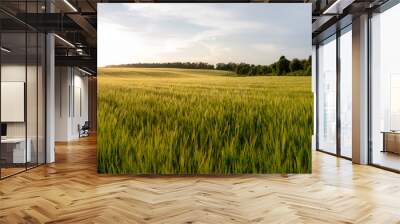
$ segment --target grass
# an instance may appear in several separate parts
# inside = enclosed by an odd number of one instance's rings
[[[310,77],[267,77],[263,76],[241,77],[229,72],[209,70],[146,68],[100,68],[98,78],[98,169],[99,173],[124,174],[230,174],[253,173],[311,173],[311,152],[312,118],[313,108]]]

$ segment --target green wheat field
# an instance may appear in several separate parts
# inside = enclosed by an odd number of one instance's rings
[[[98,111],[97,156],[99,173],[120,174],[175,174],[179,175],[208,174],[280,173],[311,173],[311,147],[313,103],[311,88],[311,77],[269,76],[238,76],[230,72],[209,70],[146,68],[98,68]]]

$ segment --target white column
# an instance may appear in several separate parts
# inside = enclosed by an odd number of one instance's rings
[[[50,163],[55,162],[55,146],[54,142],[55,128],[55,43],[54,34],[50,33],[46,35],[46,163]],[[54,12],[54,6],[51,1],[46,1],[46,12]]]
[[[352,71],[353,75],[352,80],[352,96],[353,94],[352,103],[352,159],[354,163],[361,164],[368,164],[368,15],[365,14],[353,19],[352,30],[352,53],[353,51],[352,60]]]
[[[71,106],[72,100],[71,96],[72,78],[73,80],[72,73],[72,67],[58,66],[55,69],[56,76],[55,79],[55,86],[56,84],[55,93],[55,141],[69,141],[70,139],[71,113]]]
[[[314,103],[313,101],[314,108],[313,112],[314,116],[313,122],[313,126],[312,145],[312,150],[316,150],[316,115],[317,111],[316,104],[317,106],[316,95],[317,91],[316,87],[317,85],[316,80],[316,47],[314,44],[312,47],[312,87],[313,97]]]
[[[47,48],[46,57],[47,68],[46,73],[46,115],[47,115],[46,120],[46,163],[51,163],[55,161],[55,147],[54,143],[55,125],[55,52],[54,47],[55,49],[54,34],[47,34],[46,39],[46,50]]]

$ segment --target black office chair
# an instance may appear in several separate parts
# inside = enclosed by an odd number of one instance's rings
[[[80,125],[78,125],[79,134],[79,138],[84,137],[90,136],[89,135],[90,125],[89,121],[85,121],[84,125],[80,127]]]

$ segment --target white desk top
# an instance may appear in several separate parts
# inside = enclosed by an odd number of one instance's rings
[[[13,144],[17,143],[20,143],[25,141],[25,138],[4,138],[6,139],[1,139],[1,143],[15,143]],[[29,137],[27,140],[30,141]]]

